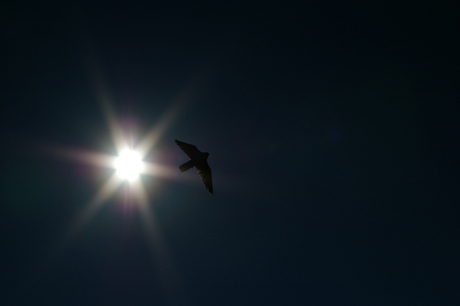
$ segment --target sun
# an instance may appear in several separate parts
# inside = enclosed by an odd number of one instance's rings
[[[133,181],[137,179],[144,169],[144,164],[143,166],[142,158],[140,153],[130,149],[123,149],[120,153],[114,164],[116,171],[118,177],[124,180]]]

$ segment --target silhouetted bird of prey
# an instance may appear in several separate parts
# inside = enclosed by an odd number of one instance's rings
[[[207,159],[210,153],[206,152],[202,152],[198,150],[196,146],[176,140],[175,141],[180,148],[190,159],[189,161],[179,166],[179,170],[182,172],[186,171],[193,167],[195,167],[202,180],[203,183],[208,191],[213,195],[212,176],[211,170],[207,162]]]

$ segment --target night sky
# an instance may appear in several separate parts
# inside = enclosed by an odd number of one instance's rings
[[[193,1],[142,2],[92,1],[30,2],[3,4],[0,13],[1,36],[0,177],[0,305],[456,305],[460,305],[460,210],[458,153],[460,61],[458,11],[442,2],[412,1],[316,1],[236,1],[204,3]],[[135,148],[144,143],[144,162],[163,168],[157,175],[142,173],[137,185],[122,180],[105,196],[101,196],[116,172],[102,161],[118,155],[117,136]],[[211,153],[208,159],[213,174],[214,196],[207,192],[194,168],[182,174],[177,167],[189,159],[175,143],[175,139],[195,145],[202,151]]]

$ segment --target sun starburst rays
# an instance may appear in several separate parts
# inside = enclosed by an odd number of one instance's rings
[[[152,218],[152,211],[149,207],[149,194],[143,184],[142,176],[149,176],[160,179],[172,180],[177,178],[177,169],[161,164],[144,160],[157,143],[172,122],[178,109],[174,107],[168,111],[150,131],[140,140],[136,141],[134,136],[126,131],[121,123],[117,120],[113,110],[106,100],[102,106],[117,156],[75,148],[42,145],[43,149],[52,155],[77,162],[81,164],[114,170],[98,189],[95,195],[84,207],[80,213],[74,220],[66,236],[70,239],[81,232],[102,207],[116,195],[123,184],[129,187],[125,191],[122,201],[127,204],[136,208],[143,217],[147,231],[153,231],[156,227]],[[128,145],[137,142],[136,146]]]
[[[105,149],[112,152],[111,155],[75,149],[42,145],[42,149],[55,156],[75,161],[83,165],[89,165],[107,169],[99,172],[98,176],[107,175],[91,200],[86,203],[71,224],[67,231],[63,231],[60,242],[56,249],[56,254],[60,252],[84,230],[106,203],[115,204],[105,207],[110,210],[114,209],[129,218],[130,212],[136,211],[141,218],[152,253],[152,258],[157,268],[160,284],[167,300],[173,305],[188,304],[183,302],[184,296],[179,274],[164,242],[159,223],[152,202],[161,190],[161,179],[174,180],[178,178],[178,169],[161,163],[165,158],[159,156],[155,157],[158,152],[155,148],[162,137],[184,107],[196,93],[199,84],[192,79],[191,83],[171,101],[167,110],[150,130],[141,137],[133,131],[137,128],[131,119],[128,126],[124,120],[120,120],[115,111],[112,96],[103,76],[102,70],[90,44],[84,49],[85,59],[91,80],[106,123],[113,147]],[[83,176],[93,172],[96,168],[81,166]],[[135,153],[129,158],[123,158],[125,149]]]
[[[113,156],[94,153],[74,154],[67,152],[67,156],[74,157],[80,161],[106,168],[110,168],[115,170],[112,174],[99,189],[94,197],[86,206],[78,217],[72,232],[76,235],[78,231],[82,230],[101,208],[103,204],[112,198],[117,192],[122,184],[129,184],[128,195],[130,205],[136,205],[142,214],[147,211],[141,207],[149,204],[149,198],[140,177],[142,175],[153,175],[152,171],[144,171],[156,166],[151,163],[141,160],[146,156],[142,156],[136,149],[131,149],[126,147],[118,149],[118,156]],[[125,145],[126,142],[120,140],[119,145]]]

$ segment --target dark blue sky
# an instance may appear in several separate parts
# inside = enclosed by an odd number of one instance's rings
[[[165,4],[85,1],[73,4],[51,3],[18,3],[1,8],[1,164],[1,281],[0,304],[9,305],[458,305],[460,280],[458,132],[459,77],[458,22],[452,6],[411,1],[378,4],[323,1],[313,4],[245,1],[204,5],[190,1]],[[116,155],[102,101],[111,106],[126,135],[135,146],[153,127],[164,127],[146,159],[178,170],[171,178],[141,177],[148,195],[148,213],[142,212],[129,195],[127,183],[101,206],[81,230],[72,235],[72,226],[115,170],[57,156],[56,148]],[[178,166],[188,159],[173,142],[177,138],[210,153],[208,161],[213,171],[214,197],[206,191],[196,173],[179,174]]]

